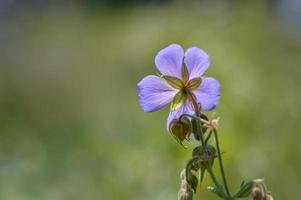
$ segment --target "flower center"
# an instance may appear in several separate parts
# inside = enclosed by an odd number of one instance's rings
[[[182,106],[183,106],[187,99],[189,102],[194,110],[198,109],[197,101],[195,96],[193,93],[194,89],[195,90],[200,86],[202,78],[200,77],[189,80],[189,73],[185,64],[183,64],[182,67],[182,80],[176,77],[164,75],[160,76],[167,82],[167,84],[174,88],[178,90],[178,91],[174,97],[174,98],[171,105],[171,110],[174,111],[178,109]]]

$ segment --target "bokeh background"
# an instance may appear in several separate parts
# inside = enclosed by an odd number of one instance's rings
[[[227,174],[232,192],[237,189],[241,181],[264,177],[275,199],[300,199],[301,175],[301,136],[300,132],[301,110],[301,2],[297,0],[260,0],[246,1],[224,0],[188,1],[96,0],[43,1],[33,0],[0,0],[0,200],[120,200],[176,200],[180,181],[179,174],[196,143],[192,142],[188,150],[181,148],[165,130],[168,108],[155,113],[143,113],[139,105],[136,85],[145,75],[158,73],[153,62],[158,51],[172,43],[180,43],[185,49],[195,45],[202,48],[212,57],[212,64],[206,74],[218,79],[222,85],[222,99],[214,114],[221,117],[221,130],[220,135]],[[217,199],[213,195],[206,192],[204,186],[201,199]],[[203,186],[212,184],[207,178]]]

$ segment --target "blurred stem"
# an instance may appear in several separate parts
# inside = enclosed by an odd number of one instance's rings
[[[218,134],[216,130],[213,130],[215,138],[217,151],[218,155],[219,164],[220,168],[223,181],[226,192],[229,199],[232,199],[231,196],[227,183],[225,174],[222,160],[220,148]]]

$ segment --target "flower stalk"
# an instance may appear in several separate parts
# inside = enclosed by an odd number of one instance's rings
[[[216,143],[217,152],[219,163],[221,173],[224,185],[227,195],[228,198],[231,199],[231,195],[229,190],[226,178],[224,169],[223,164],[220,148],[218,135],[217,130],[213,130],[214,135]]]

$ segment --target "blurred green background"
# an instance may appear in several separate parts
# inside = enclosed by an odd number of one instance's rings
[[[192,142],[188,151],[181,148],[165,130],[168,108],[155,113],[143,113],[139,106],[136,84],[146,75],[158,73],[153,62],[158,51],[172,43],[179,43],[186,49],[192,46],[202,47],[212,57],[212,64],[206,74],[218,79],[222,85],[222,98],[215,115],[221,117],[221,130],[220,135],[227,174],[232,192],[238,188],[240,181],[264,177],[275,199],[299,199],[301,180],[301,137],[300,133],[301,107],[301,4],[298,0],[212,1],[108,1],[3,1],[0,6],[0,200],[99,200],[123,199],[134,200],[176,200],[180,181],[179,174],[196,143]],[[206,192],[205,186],[202,199],[217,199],[213,195]],[[207,178],[204,185],[211,185]]]

